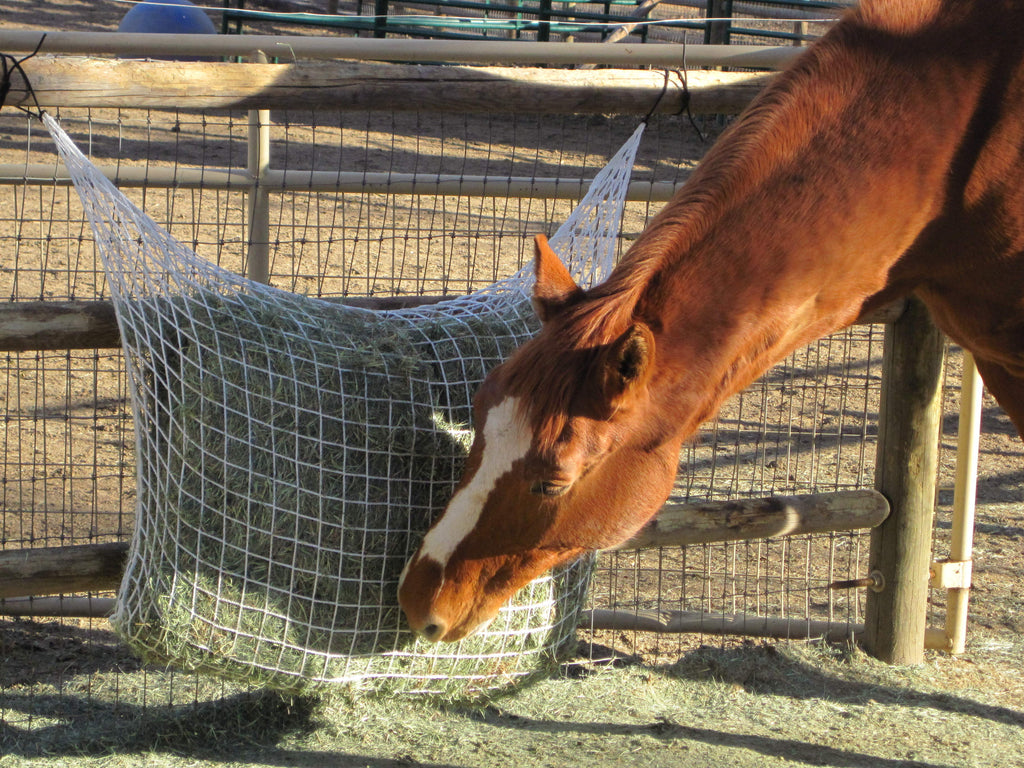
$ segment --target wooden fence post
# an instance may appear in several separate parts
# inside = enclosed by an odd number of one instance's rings
[[[884,661],[897,664],[916,664],[923,660],[932,529],[938,462],[938,445],[942,412],[941,389],[945,339],[932,323],[926,307],[919,300],[911,300],[903,316],[886,327],[883,362],[883,387],[880,406],[875,488],[888,498],[892,510],[887,520],[872,531],[869,569],[882,575],[882,588],[868,593],[865,626],[865,644],[869,652]]]
[[[707,0],[707,17],[714,20],[708,22],[705,28],[704,44],[721,44],[726,45],[730,44],[731,28],[731,23],[728,19],[732,18],[732,0]]]
[[[266,109],[249,110],[247,165],[252,182],[248,192],[248,221],[246,274],[249,279],[262,283],[269,283],[270,255],[270,216],[269,199],[270,191],[267,186],[267,173],[270,168],[270,111]],[[256,63],[267,64],[267,57],[264,52],[258,50],[253,57]]]

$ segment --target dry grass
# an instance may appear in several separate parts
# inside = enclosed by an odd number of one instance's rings
[[[970,646],[966,655],[955,659],[931,654],[921,667],[890,667],[853,650],[814,643],[771,644],[732,642],[715,647],[701,646],[661,666],[625,664],[590,665],[585,660],[563,666],[563,675],[545,678],[484,704],[445,704],[418,698],[343,694],[292,696],[175,672],[140,668],[110,633],[51,623],[2,624],[1,687],[0,766],[60,764],[119,766],[266,765],[470,765],[482,768],[506,768],[510,764],[568,766],[793,767],[813,765],[876,768],[1020,766],[1024,735],[1019,683],[1011,687],[1005,657],[1020,659],[1020,641]]]

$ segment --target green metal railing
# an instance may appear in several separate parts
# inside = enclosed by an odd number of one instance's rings
[[[422,15],[394,14],[391,0],[366,0],[368,13],[362,14],[363,0],[356,14],[278,13],[246,9],[244,0],[224,0],[222,32],[241,32],[244,25],[260,22],[372,33],[375,37],[400,36],[453,39],[531,39],[546,41],[556,38],[566,39],[584,32],[597,33],[603,38],[614,29],[626,24],[641,22],[636,33],[644,43],[648,38],[648,26],[631,14],[642,0],[606,0],[597,3],[584,0],[427,0],[402,4],[403,9],[413,6],[423,9]],[[774,29],[750,28],[739,15],[734,18],[734,5],[749,13],[751,7],[791,10],[797,15],[809,12],[838,11],[848,5],[849,1],[819,0],[705,0],[701,2],[665,3],[703,11],[704,18],[654,20],[659,27],[703,31],[705,43],[727,43],[732,35],[796,42],[805,38],[800,32]]]

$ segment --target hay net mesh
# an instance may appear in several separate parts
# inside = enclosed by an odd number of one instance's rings
[[[409,310],[373,312],[274,289],[215,266],[177,241],[119,192],[81,152],[53,118],[44,117],[85,207],[105,270],[122,333],[136,433],[137,521],[112,624],[132,648],[148,660],[295,691],[335,682],[382,691],[462,694],[497,688],[548,667],[574,631],[589,581],[592,559],[581,560],[527,585],[486,629],[456,644],[427,645],[407,631],[395,593],[402,567],[456,486],[471,437],[471,397],[484,375],[537,330],[528,295],[533,278],[531,266],[472,295]],[[599,281],[609,271],[641,126],[594,180],[590,190],[550,241],[582,286]]]

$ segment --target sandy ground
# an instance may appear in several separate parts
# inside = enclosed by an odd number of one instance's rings
[[[37,759],[55,764],[480,765],[676,765],[992,766],[1024,764],[1020,637],[1024,624],[1018,578],[1024,564],[1021,442],[1000,408],[985,400],[968,654],[954,658],[930,652],[923,668],[889,668],[852,651],[814,646],[739,644],[706,637],[677,640],[632,633],[606,634],[563,675],[487,705],[442,708],[410,701],[293,700],[161,670],[141,669],[101,621],[0,621],[0,767]],[[131,428],[118,352],[6,356],[2,538],[4,548],[123,539],[132,528]],[[684,459],[692,471],[681,492],[699,496],[726,488],[770,488],[781,493],[869,479],[873,460],[856,449],[877,407],[878,339],[859,332],[844,342],[816,346],[788,363],[786,371],[734,403]],[[456,292],[493,278],[492,262],[522,263],[522,231],[533,231],[564,214],[557,205],[490,209],[473,214],[495,224],[497,243],[455,278],[439,277],[465,242],[441,237],[420,243],[426,260],[408,268],[389,254],[386,269],[374,267],[370,249],[324,282],[319,275],[335,256],[321,235],[340,226],[335,201],[319,199],[281,202],[281,212],[302,207],[306,232],[277,247],[276,283],[310,293]],[[569,120],[547,125],[515,124],[512,138],[497,128],[368,118],[358,126],[359,162],[376,171],[385,151],[422,170],[441,171],[449,161],[478,173],[505,163],[570,176],[617,146],[628,126]],[[25,194],[6,192],[0,210],[0,296],[16,300],[93,298],[101,288],[79,226],[51,223],[74,219],[74,199],[64,190]],[[183,147],[185,152],[227,151],[215,164],[234,162],[244,141],[244,122],[190,122],[190,116],[139,123],[130,115],[96,113],[88,132],[97,160],[160,164],[144,147]],[[139,201],[178,236],[224,264],[240,268],[243,198],[150,194]],[[113,30],[126,5],[110,0],[42,3],[12,0],[0,17],[0,27]],[[596,588],[628,608],[652,600],[652,590],[692,571],[660,556],[621,563]],[[640,161],[643,170],[658,180],[692,164],[704,149],[690,134],[665,124]],[[954,350],[950,363],[936,537],[936,557],[948,538],[959,362]],[[466,211],[438,211],[442,201],[428,200],[399,211],[394,200],[384,230],[397,233],[430,215],[435,229],[468,228]],[[24,120],[6,110],[0,117],[0,164],[26,158]],[[286,128],[294,146],[328,146],[348,129],[315,128],[298,116]],[[747,550],[697,553],[722,574],[710,589],[728,591],[750,574],[727,564]],[[763,437],[785,430],[772,419],[796,412],[808,446]],[[864,393],[838,403],[838,374],[863,375]],[[296,163],[349,163],[352,156],[321,148]],[[641,228],[649,208],[640,205],[627,218],[626,240]],[[608,646],[626,659],[614,664],[592,664]],[[358,204],[343,220],[369,232]],[[778,563],[780,549],[757,550],[755,558]],[[453,152],[447,137],[461,131],[469,137]],[[942,618],[938,595],[932,613]]]

